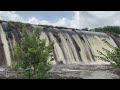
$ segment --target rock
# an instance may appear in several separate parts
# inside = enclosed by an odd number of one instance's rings
[[[17,78],[17,74],[13,71],[12,70],[10,67],[1,67],[0,70],[0,79],[16,79]]]
[[[119,68],[116,68],[110,65],[70,65],[64,64],[60,64],[58,65],[54,65],[50,72],[49,73],[49,79],[119,79],[120,77],[120,72]],[[18,77],[17,74],[8,67],[9,68],[0,68],[0,79],[22,79],[22,77]]]
[[[119,79],[120,77],[120,73],[119,69],[114,67],[110,65],[58,65],[54,66],[52,70],[51,69],[50,74],[52,79]]]
[[[64,64],[63,61],[59,61],[58,64]]]

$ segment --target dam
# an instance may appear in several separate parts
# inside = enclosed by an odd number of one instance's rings
[[[98,52],[96,51],[98,50],[103,52],[102,48],[108,49],[109,50],[113,50],[102,40],[105,40],[115,47],[120,47],[120,41],[119,37],[116,37],[105,33],[88,31],[84,31],[77,29],[60,27],[56,27],[44,25],[36,25],[28,24],[27,27],[29,33],[33,32],[36,26],[38,26],[40,29],[41,35],[41,39],[46,39],[46,45],[50,42],[54,42],[54,60],[50,62],[53,64],[59,64],[59,62],[62,62],[64,64],[79,64],[84,65],[105,64],[109,64],[109,63],[99,60],[94,56],[99,56]],[[17,59],[12,55],[12,50],[16,43],[17,42],[19,43],[21,40],[21,23],[15,22],[0,21],[0,67],[3,66],[10,66],[13,61]]]

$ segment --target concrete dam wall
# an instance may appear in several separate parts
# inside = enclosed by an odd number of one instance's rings
[[[43,39],[45,38],[47,42],[45,43],[47,44],[52,41],[53,43],[54,41],[54,61],[52,61],[53,64],[57,64],[62,61],[65,64],[107,64],[107,63],[97,59],[93,56],[97,56],[99,55],[97,51],[97,50],[102,51],[102,47],[103,48],[110,50],[112,49],[107,45],[107,44],[103,42],[103,38],[104,39],[110,43],[112,45],[116,47],[119,47],[120,45],[120,41],[119,37],[114,37],[110,35],[104,33],[87,31],[83,31],[75,29],[59,27],[55,27],[49,26],[39,25],[41,33],[41,38]],[[13,61],[17,59],[12,55],[12,50],[16,42],[18,42],[18,44],[21,40],[21,28],[20,30],[21,24],[16,22],[11,22],[13,23],[1,21],[0,24],[0,66],[6,66],[4,65],[10,66],[12,62]],[[32,25],[28,24],[27,29],[28,27],[28,32],[33,32],[36,26],[37,25]]]

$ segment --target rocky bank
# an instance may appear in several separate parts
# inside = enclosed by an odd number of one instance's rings
[[[53,66],[52,70],[50,72],[50,79],[120,79],[120,71],[119,69],[114,67],[110,65],[67,65],[61,64],[63,65],[57,65]],[[17,78],[16,73],[12,71],[8,68],[1,68],[0,71],[0,79],[18,79],[20,78]]]

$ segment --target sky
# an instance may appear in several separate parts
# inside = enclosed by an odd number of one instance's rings
[[[83,28],[94,28],[106,26],[120,26],[120,11],[0,11],[0,20],[11,21],[16,21],[28,23],[35,24],[47,25],[60,26],[72,28],[82,29]]]

